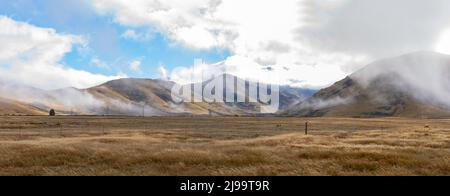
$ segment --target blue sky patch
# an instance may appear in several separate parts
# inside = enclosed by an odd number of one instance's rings
[[[191,66],[194,62],[194,60],[200,58],[207,62],[212,63],[225,60],[231,53],[223,49],[197,50],[191,49],[172,43],[168,37],[161,33],[147,28],[139,27],[131,29],[114,22],[112,16],[98,14],[87,0],[42,0],[38,1],[30,0],[17,0],[15,1],[3,1],[0,7],[0,15],[5,15],[17,21],[25,22],[35,26],[54,29],[61,34],[70,34],[82,36],[88,40],[88,45],[84,47],[80,45],[75,45],[72,51],[63,58],[61,63],[69,67],[105,75],[114,75],[118,73],[124,73],[131,77],[144,77],[153,78],[158,77],[158,71],[159,66],[163,65],[170,70],[175,67],[186,66]],[[141,61],[141,70],[137,71],[131,70],[127,65],[136,60]],[[127,31],[134,31],[139,37],[135,39],[125,36]]]

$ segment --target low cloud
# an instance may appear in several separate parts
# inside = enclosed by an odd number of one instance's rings
[[[169,72],[166,68],[165,65],[161,64],[158,68],[159,79],[160,78],[164,80],[170,80]]]
[[[340,97],[334,97],[336,98],[328,99],[309,99],[308,101],[304,102],[297,106],[299,110],[309,111],[320,110],[337,106],[339,106],[351,103],[355,100],[354,99],[353,97],[344,97],[346,98]]]
[[[382,60],[371,64],[366,68],[351,76],[365,87],[371,85],[378,80],[382,79],[382,83],[385,87],[394,86],[398,92],[405,92],[419,100],[434,105],[443,105],[450,108],[450,56],[431,52],[416,52],[416,53],[405,55],[399,57]]]

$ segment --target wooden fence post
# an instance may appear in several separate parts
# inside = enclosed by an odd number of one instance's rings
[[[308,135],[308,122],[306,122],[305,125],[305,135]]]
[[[63,129],[61,121],[59,124],[59,129],[60,135],[62,138],[63,134]]]

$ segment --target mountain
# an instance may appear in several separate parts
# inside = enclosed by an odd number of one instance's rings
[[[1,81],[0,82],[0,99],[7,100],[4,103],[9,105],[10,111],[24,111],[20,108],[26,105],[26,106],[38,109],[40,114],[48,114],[49,109],[54,109],[61,114],[95,114],[92,110],[102,104],[90,94],[75,88],[67,88],[48,91],[35,88],[26,85]],[[19,115],[35,115],[37,112],[22,112],[15,114]],[[7,111],[0,111],[0,115],[8,115]],[[11,105],[11,103],[16,103],[16,104]],[[76,110],[76,113],[71,111]]]
[[[193,103],[189,102],[180,104],[175,104],[172,100],[171,90],[175,83],[169,81],[145,79],[136,79],[129,78],[110,81],[100,85],[86,89],[67,88],[49,91],[46,91],[22,85],[0,82],[0,98],[4,99],[2,105],[7,105],[9,109],[0,110],[0,115],[16,114],[19,115],[27,115],[46,114],[50,109],[54,109],[60,114],[95,115],[135,115],[158,116],[183,115],[254,115],[259,113],[261,104],[257,103],[205,103],[207,102]],[[311,91],[287,86],[280,87],[280,108],[287,108],[298,103],[299,101],[304,100]],[[246,82],[241,79],[227,74],[218,76],[222,78],[229,77],[241,82]],[[245,96],[247,92],[236,92],[235,97],[239,94]],[[230,91],[231,88],[224,86],[224,93]],[[204,86],[209,82],[207,81],[200,85]],[[22,109],[26,107],[29,108],[28,110]],[[35,108],[36,111],[30,109]]]
[[[91,88],[84,90],[97,98],[107,103],[108,109],[112,114],[123,113],[125,107],[117,107],[119,102],[133,108],[124,114],[133,114],[134,109],[134,114],[142,114],[144,104],[147,115],[178,115],[182,114],[195,115],[206,115],[210,114],[219,115],[251,115],[259,113],[261,104],[257,103],[213,103],[199,102],[195,103],[187,102],[180,104],[175,104],[172,99],[172,88],[176,83],[162,80],[138,79],[119,79]],[[280,89],[280,96],[281,108],[286,108],[297,103],[299,100],[303,100],[307,97],[301,93],[305,90],[291,87],[285,86]],[[224,74],[217,77],[223,78],[227,77],[232,78],[237,82],[246,82],[239,78],[231,75]],[[234,89],[225,85],[223,90],[224,95]],[[238,94],[246,96],[246,92],[236,92],[234,95],[236,98]],[[210,80],[200,84],[203,88]],[[192,86],[195,84],[190,84],[186,86]]]
[[[0,114],[5,115],[43,115],[48,114],[47,111],[41,109],[37,107],[32,106],[32,105],[16,101],[3,98],[0,98]]]
[[[402,56],[376,61],[333,85],[318,92],[286,86],[280,87],[280,107],[283,111],[279,115],[300,116],[332,116],[355,117],[384,117],[388,116],[409,117],[450,117],[450,56],[431,52],[416,52]],[[49,109],[53,108],[60,114],[99,115],[136,115],[159,116],[182,115],[255,115],[259,113],[262,105],[258,103],[189,103],[176,104],[172,101],[171,90],[175,83],[169,81],[144,79],[118,79],[101,85],[86,89],[69,88],[47,91],[25,86],[0,81],[0,115],[45,115]],[[248,82],[231,75],[221,75],[222,78],[226,77],[233,78],[237,82],[244,82],[248,87]],[[235,92],[234,97],[248,95],[248,92]],[[224,92],[230,91],[230,87],[224,86]],[[208,85],[206,80],[201,86]]]
[[[282,113],[284,115],[307,116],[315,116],[319,117],[326,116],[365,117],[383,117],[387,116],[410,117],[450,117],[450,56],[432,52],[417,52],[393,58],[381,60],[373,63],[329,87],[321,90],[308,99],[287,110]]]

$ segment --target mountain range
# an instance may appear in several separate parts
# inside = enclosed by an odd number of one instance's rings
[[[432,52],[416,52],[397,57],[380,60],[371,64],[328,87],[318,91],[287,86],[280,87],[280,112],[275,115],[283,116],[312,116],[316,117],[331,116],[354,117],[427,117],[431,118],[444,117],[450,117],[450,56]],[[133,79],[129,78],[110,81],[101,85],[85,89],[69,88],[47,91],[34,88],[0,81],[0,115],[45,115],[53,107],[59,114],[68,115],[134,115],[157,116],[186,115],[227,115],[240,116],[259,115],[261,103],[187,103],[177,104],[172,101],[171,90],[176,83],[170,81],[145,79]],[[240,78],[225,74],[217,77],[231,77],[237,81],[244,82]],[[249,92],[235,92],[235,98],[238,94],[246,96]],[[228,92],[231,88],[224,86],[224,92]]]
[[[0,102],[0,115],[39,115],[44,114],[51,109],[55,109],[59,114],[68,115],[131,115],[160,116],[183,115],[256,115],[260,113],[261,103],[217,103],[195,102],[197,103],[186,102],[179,104],[173,103],[171,93],[174,82],[162,80],[142,79],[137,79],[127,78],[110,81],[98,86],[85,89],[67,88],[50,91],[46,91],[26,86],[14,85],[3,83],[0,88],[0,94],[3,101]],[[303,89],[286,86],[282,86],[279,91],[280,97],[280,109],[286,109],[302,101],[315,92],[314,90]],[[246,82],[235,76],[225,74],[217,76],[222,78],[229,77],[237,81]],[[233,92],[231,88],[224,86],[224,94],[230,91]],[[247,92],[235,92],[235,97],[239,94],[248,95]],[[205,86],[208,81],[205,81],[201,86]],[[185,85],[192,86],[195,84]]]

